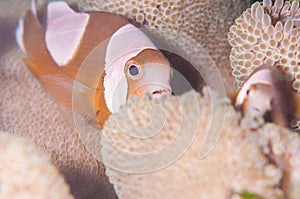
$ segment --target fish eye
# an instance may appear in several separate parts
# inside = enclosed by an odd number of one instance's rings
[[[139,70],[137,66],[136,65],[132,65],[129,67],[129,71],[130,75],[135,76],[137,76],[139,74]]]
[[[246,92],[246,94],[248,97],[250,93],[250,89],[249,88]]]
[[[125,68],[126,69],[125,73],[126,71],[126,76],[131,79],[134,80],[136,80],[140,78],[143,72],[143,68],[141,64],[137,61],[135,60],[132,60],[128,61]]]

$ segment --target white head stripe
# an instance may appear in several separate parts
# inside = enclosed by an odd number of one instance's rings
[[[104,93],[106,104],[108,108],[112,113],[117,111],[121,105],[125,104],[127,96],[128,88],[127,82],[124,73],[124,67],[127,61],[133,57],[137,56],[141,52],[146,49],[152,49],[157,50],[157,49],[149,38],[140,30],[131,24],[127,24],[115,32],[110,39],[107,47],[105,59],[105,65],[106,75],[104,78],[104,83],[105,93]]]
[[[140,30],[131,24],[127,24],[115,32],[110,39],[110,40],[107,47],[105,60],[106,64],[106,69],[112,65],[114,61],[121,57],[126,56],[126,54],[136,51],[138,52],[137,54],[145,49],[157,49],[149,38]]]
[[[274,80],[271,71],[267,69],[263,69],[259,71],[258,71],[249,78],[244,84],[239,92],[238,96],[237,96],[235,105],[238,106],[242,104],[246,95],[247,95],[247,91],[249,90],[252,85],[260,83],[270,85],[274,84]]]

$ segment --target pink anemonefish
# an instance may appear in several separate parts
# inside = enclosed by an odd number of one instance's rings
[[[291,118],[300,116],[300,99],[299,95],[292,89],[291,82],[287,80],[286,76],[283,72],[276,68],[266,64],[256,69],[249,77],[245,82],[237,95],[235,103],[236,107],[241,110],[244,115],[248,115],[252,117],[263,117],[281,126],[288,126],[289,122]]]
[[[165,57],[155,46],[151,40],[140,30],[119,15],[105,12],[92,12],[84,13],[76,12],[69,7],[64,1],[58,1],[49,3],[47,7],[47,14],[45,22],[41,20],[36,9],[35,1],[32,0],[31,11],[28,11],[24,17],[20,19],[16,32],[16,40],[21,49],[27,54],[28,58],[24,58],[24,61],[27,66],[38,78],[58,102],[71,109],[72,109],[72,99],[74,84],[77,82],[89,88],[94,88],[95,92],[90,98],[84,102],[82,106],[86,109],[91,109],[96,116],[96,121],[91,121],[91,123],[102,129],[105,122],[111,113],[116,112],[120,106],[124,104],[133,96],[140,98],[147,92],[154,98],[163,95],[171,95],[170,78],[171,70],[169,61]],[[97,77],[97,81],[91,81],[91,76],[95,76],[94,72],[92,71],[78,75],[80,67],[84,67],[84,62],[87,56],[99,45],[104,46],[104,50],[96,56],[104,63],[96,63],[97,67],[102,68],[102,73]]]

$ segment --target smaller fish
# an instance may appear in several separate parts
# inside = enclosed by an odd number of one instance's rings
[[[273,122],[278,125],[287,127],[289,125],[289,121],[295,116],[299,115],[300,111],[299,107],[300,101],[299,95],[294,92],[291,85],[291,82],[287,80],[285,74],[278,69],[269,65],[263,65],[255,70],[245,82],[241,88],[236,98],[235,107],[239,110],[245,115],[255,118],[263,117],[267,121]]]
[[[40,16],[44,13],[37,12],[34,0],[32,0],[31,10],[24,17],[19,20],[19,24],[16,30],[16,40],[19,46],[28,56],[23,60],[27,66],[49,91],[57,102],[72,110],[82,113],[91,124],[101,129],[110,115],[115,112],[133,96],[140,98],[147,93],[154,98],[164,95],[171,95],[170,77],[171,73],[170,63],[162,53],[155,46],[148,36],[121,16],[116,14],[104,12],[76,12],[63,1],[55,1],[48,4],[45,18]]]

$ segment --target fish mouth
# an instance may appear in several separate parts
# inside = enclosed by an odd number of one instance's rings
[[[162,89],[158,90],[154,91],[153,90],[152,95],[156,95],[167,94],[171,92],[169,89]]]
[[[169,89],[158,89],[160,90],[156,90],[151,93],[151,97],[154,98],[159,98],[164,95],[169,96],[172,94],[171,90]]]
[[[136,89],[133,93],[136,97],[141,98],[145,96],[146,95],[152,98],[159,98],[164,95],[169,96],[172,94],[171,88],[170,88],[166,86],[143,86],[143,87]]]

